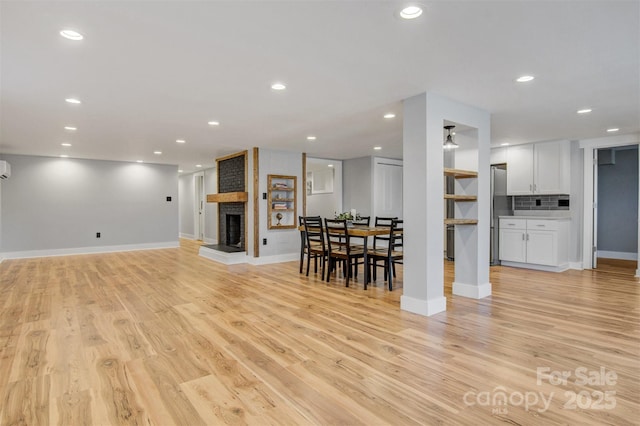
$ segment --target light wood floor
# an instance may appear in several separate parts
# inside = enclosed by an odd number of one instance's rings
[[[608,272],[604,261],[596,271],[570,271],[558,274],[492,266],[493,295],[480,301],[451,295],[452,263],[446,263],[447,312],[427,318],[399,310],[402,276],[398,276],[398,289],[389,293],[381,282],[364,292],[361,277],[354,287],[345,288],[342,278],[327,284],[314,276],[299,276],[297,262],[263,266],[224,266],[197,256],[197,244],[185,240],[179,249],[3,261],[0,265],[0,425],[68,425],[335,424],[351,425],[458,424],[637,424],[640,412],[639,283],[632,269],[613,265]],[[599,371],[616,372],[616,382],[579,384],[580,374]],[[571,372],[566,384],[550,384],[548,374],[537,384],[537,368]],[[551,401],[546,411],[541,399],[533,406],[533,396]],[[509,398],[508,405],[499,405],[501,392]],[[526,411],[522,399],[527,397],[532,404]]]

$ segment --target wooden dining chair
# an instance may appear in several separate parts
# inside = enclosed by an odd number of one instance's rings
[[[373,269],[373,279],[377,278],[375,272],[377,267],[384,267],[384,280],[388,282],[389,291],[393,289],[393,279],[395,276],[394,264],[402,264],[403,260],[403,220],[393,219],[391,223],[388,248],[379,248],[375,247],[368,252],[368,268]],[[382,265],[378,265],[377,261],[383,261]],[[368,276],[372,276],[371,271]]]
[[[387,248],[390,238],[390,234],[387,235],[380,235],[374,236],[373,241],[373,245],[374,249],[382,247]],[[390,228],[393,220],[399,217],[385,217],[375,216],[374,227],[385,227]],[[374,281],[377,277],[376,274],[377,269],[375,266],[373,269],[373,277]],[[395,266],[393,269],[394,276],[395,278]]]
[[[306,217],[304,221],[304,226],[306,237],[306,253],[307,259],[306,276],[310,275],[309,274],[311,259],[314,259],[314,272],[318,273],[318,258],[321,262],[322,272],[321,276],[324,279],[325,274],[325,265],[328,253],[327,247],[325,243],[325,237],[321,216],[316,217]]]
[[[344,262],[343,273],[346,278],[346,287],[348,287],[352,272],[352,267],[357,272],[357,266],[364,263],[364,250],[351,244],[346,220],[340,219],[325,219],[325,224],[326,240],[328,251],[328,260],[326,280],[329,282],[331,273],[335,268],[337,261]]]

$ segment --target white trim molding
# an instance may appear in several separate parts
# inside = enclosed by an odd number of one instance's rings
[[[480,299],[492,295],[492,285],[490,282],[479,285],[463,283],[459,282],[453,282],[452,293],[456,295],[476,299]]]
[[[151,243],[107,246],[85,247],[78,248],[58,249],[36,250],[9,252],[4,252],[0,254],[6,259],[18,259],[31,258],[46,257],[90,254],[133,251],[162,249],[179,248],[179,241],[168,241],[170,242]]]
[[[629,260],[636,261],[638,258],[638,253],[630,252],[622,252],[612,251],[598,250],[597,255],[599,258],[616,259]]]
[[[431,316],[446,311],[446,297],[439,297],[434,299],[424,300],[402,295],[400,301],[401,309],[406,311],[425,316]]]

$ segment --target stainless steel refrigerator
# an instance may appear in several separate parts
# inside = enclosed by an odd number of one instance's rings
[[[499,216],[504,216],[513,215],[512,204],[512,197],[507,195],[507,164],[491,165],[490,185],[491,189],[491,198],[490,231],[490,265],[500,265],[499,256]]]

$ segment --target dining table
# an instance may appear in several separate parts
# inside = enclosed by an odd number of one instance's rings
[[[369,278],[368,257],[367,253],[368,249],[368,237],[373,236],[386,235],[390,235],[391,228],[386,226],[379,226],[355,225],[356,224],[347,227],[347,234],[350,236],[363,238],[364,270],[364,289],[366,290],[369,282]],[[304,225],[300,225],[298,229],[304,232]]]

